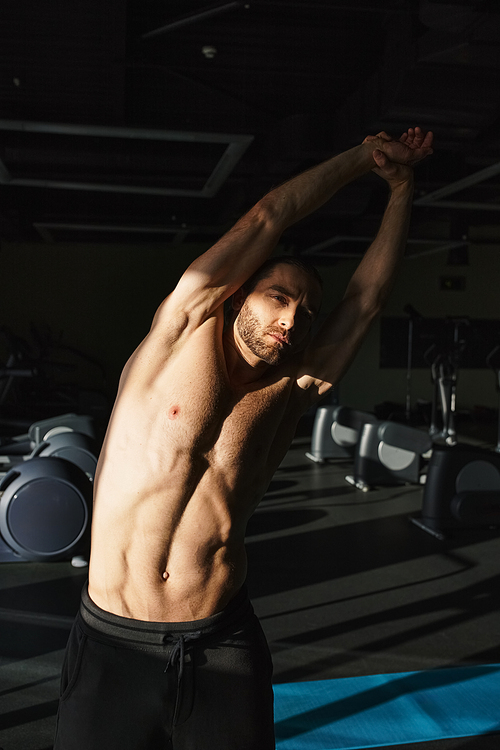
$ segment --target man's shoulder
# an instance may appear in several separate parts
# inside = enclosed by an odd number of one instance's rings
[[[195,325],[185,315],[182,311],[166,308],[162,313],[162,319],[155,319],[149,332],[130,357],[125,366],[122,373],[122,382],[131,380],[139,384],[144,383],[150,384],[156,379],[179,358],[186,360],[192,359],[193,373],[200,367],[200,359],[214,349],[222,334],[223,317],[221,312],[216,311],[200,325]]]
[[[207,314],[198,308],[192,310],[174,291],[160,305],[154,317],[150,332],[149,339],[154,341],[157,336],[172,341],[179,339],[184,333],[191,334],[203,327],[208,327],[216,321],[223,321],[224,315],[223,303]]]

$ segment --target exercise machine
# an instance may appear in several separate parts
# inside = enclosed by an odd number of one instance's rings
[[[364,423],[355,451],[353,475],[346,476],[346,481],[362,491],[366,492],[379,485],[388,486],[412,483],[419,484],[425,477],[422,472],[427,457],[432,448],[432,439],[428,432],[390,421]]]
[[[447,534],[462,529],[495,528],[500,527],[500,408],[499,410],[498,439],[494,450],[460,444],[452,446],[446,445],[435,445],[427,470],[427,478],[423,495],[421,515],[410,518],[412,522],[427,532],[440,539],[444,539]],[[500,344],[487,355],[486,362],[495,371],[497,388],[500,392]]]
[[[500,526],[500,454],[495,452],[471,446],[459,444],[454,446],[435,445],[427,469],[427,476],[423,496],[421,513],[410,520],[419,527],[439,539],[444,539],[448,533],[461,529],[490,528]]]
[[[305,453],[309,459],[317,463],[323,463],[331,459],[348,459],[353,457],[362,427],[366,423],[378,423],[376,417],[371,413],[352,409],[348,407],[336,405],[324,405],[317,409],[313,428],[310,451]]]
[[[97,452],[95,441],[96,439],[93,419],[87,415],[78,415],[70,413],[34,422],[29,427],[28,432],[18,435],[0,443],[0,476],[15,466],[40,454],[49,455],[57,451],[64,451],[60,455],[79,464],[77,451],[88,452],[95,456]],[[90,470],[88,460],[84,470]],[[73,445],[73,451],[68,449]],[[82,454],[81,460],[85,461]],[[92,476],[95,472],[95,467]]]
[[[85,562],[88,554],[92,495],[92,484],[85,472],[75,464],[62,458],[52,456],[33,458],[8,472],[0,483],[0,562],[52,561],[66,559],[74,560],[74,565],[81,567]]]
[[[434,388],[429,433],[433,439],[442,438],[449,446],[457,443],[455,414],[456,410],[456,394],[457,372],[452,356],[448,353],[436,355],[431,365],[431,374]],[[438,418],[439,406],[441,417],[441,430],[438,425]]]
[[[470,320],[466,318],[447,318],[445,322],[445,340],[440,346],[433,344],[424,355],[424,359],[430,364],[433,387],[433,394],[431,418],[429,433],[435,439],[442,439],[448,446],[457,444],[456,419],[456,399],[458,368],[466,348],[466,339],[463,329],[470,326]]]
[[[90,524],[92,504],[92,486],[97,463],[97,452],[94,441],[92,418],[85,416],[69,414],[32,423],[27,435],[20,436],[8,446],[2,446],[9,469],[0,481],[0,562],[52,561],[70,559],[75,567],[82,567],[87,564],[90,544]],[[31,453],[22,453],[27,446]]]
[[[432,447],[432,440],[426,432],[394,422],[378,420],[373,414],[343,406],[327,406],[318,407],[312,434],[311,449],[305,456],[320,464],[332,459],[354,459],[354,474],[346,476],[346,481],[361,490],[366,491],[379,484],[386,486],[408,483],[419,483],[425,456]]]

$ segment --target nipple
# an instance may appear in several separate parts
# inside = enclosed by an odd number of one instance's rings
[[[162,577],[165,581],[166,580],[169,578],[169,573],[166,571],[164,571],[162,575]]]
[[[169,410],[168,415],[170,419],[176,419],[178,416],[180,412],[180,407],[176,405],[173,405]]]

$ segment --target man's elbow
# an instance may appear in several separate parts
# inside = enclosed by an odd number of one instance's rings
[[[385,307],[387,300],[389,295],[384,293],[383,290],[379,290],[369,298],[366,304],[366,315],[372,320],[378,317],[382,312]]]
[[[351,304],[351,308],[355,314],[358,321],[362,321],[369,325],[384,309],[388,295],[378,288],[371,288],[356,293],[346,294],[344,301]]]
[[[283,207],[277,199],[270,196],[266,195],[257,203],[251,211],[253,221],[260,226],[262,230],[268,232],[273,235],[282,233],[287,225],[284,214]]]

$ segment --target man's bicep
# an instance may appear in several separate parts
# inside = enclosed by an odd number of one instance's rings
[[[188,268],[179,281],[174,289],[160,305],[155,315],[153,324],[165,324],[183,327],[190,321],[196,320],[199,325],[220,303],[220,288],[211,284],[209,276],[195,270]]]
[[[157,337],[170,343],[175,343],[183,336],[188,335],[212,318],[217,320],[223,316],[224,306],[214,291],[197,288],[187,290],[178,285],[173,291],[159,306],[154,316],[150,330],[149,337]]]
[[[209,314],[243,285],[246,280],[266,261],[276,246],[282,230],[267,211],[259,204],[238,221],[234,227],[230,230],[214,245],[190,264],[180,279],[173,293],[177,304],[183,304],[190,310],[197,309]]]
[[[310,400],[314,401],[324,395],[330,388],[338,383],[352,362],[362,343],[374,318],[378,311],[363,304],[362,299],[356,296],[352,296],[344,299],[328,317],[306,351],[297,379],[298,385],[302,388],[310,391]]]

